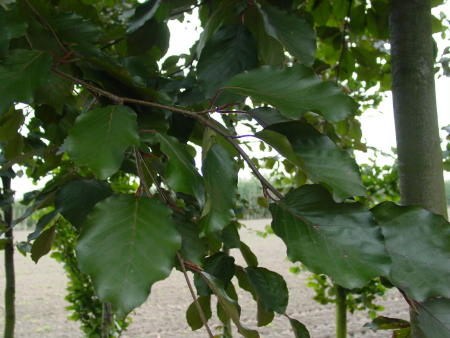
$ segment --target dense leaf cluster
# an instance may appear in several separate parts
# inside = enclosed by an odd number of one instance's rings
[[[62,216],[81,231],[77,246],[77,260],[82,271],[90,276],[99,300],[110,303],[119,316],[124,316],[146,300],[154,283],[167,277],[174,268],[194,271],[198,298],[188,310],[188,323],[196,330],[211,316],[211,295],[218,297],[218,317],[226,324],[230,319],[244,337],[259,337],[258,331],[241,324],[235,281],[253,296],[257,304],[258,325],[268,325],[276,313],[287,316],[297,337],[309,336],[303,325],[286,314],[288,291],[282,276],[259,266],[256,257],[239,236],[235,210],[238,171],[247,165],[261,182],[273,219],[272,230],[285,242],[289,259],[302,262],[310,271],[327,275],[344,288],[361,288],[374,277],[384,277],[401,290],[419,313],[419,327],[433,338],[448,335],[449,289],[450,233],[446,219],[417,208],[384,203],[371,210],[353,198],[367,194],[349,147],[362,148],[355,99],[368,100],[355,90],[353,98],[346,93],[357,87],[365,90],[379,84],[385,89],[389,76],[388,55],[384,45],[387,38],[387,1],[342,1],[281,1],[213,0],[200,3],[190,0],[153,0],[140,4],[130,1],[19,0],[0,6],[1,37],[0,44],[0,113],[2,170],[20,163],[30,178],[53,177],[43,189],[26,195],[31,204],[19,221],[39,209],[47,207],[50,211],[41,217],[28,243],[35,262],[50,250],[57,218]],[[267,148],[279,152],[286,169],[301,177],[285,197],[260,172],[249,145],[239,135],[240,126],[248,126]],[[172,56],[162,61],[169,44],[168,20],[180,19],[196,6],[203,32],[188,55]],[[228,252],[232,247],[240,250],[247,266],[238,266]],[[194,160],[201,161],[201,172]]]

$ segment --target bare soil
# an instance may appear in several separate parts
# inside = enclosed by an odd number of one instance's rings
[[[68,312],[64,309],[68,305],[64,299],[66,278],[61,265],[47,256],[42,258],[37,265],[28,258],[17,253],[15,257],[16,261],[16,302],[17,306],[16,337],[83,337],[78,324],[67,319]],[[284,275],[290,291],[290,299],[287,313],[292,317],[301,321],[307,326],[313,338],[334,337],[334,309],[332,305],[321,306],[312,299],[314,292],[306,286],[307,276],[304,272],[296,276],[287,270],[293,265],[285,259],[286,255],[284,243],[277,236],[259,237],[255,231],[262,231],[269,220],[244,221],[247,227],[241,230],[241,237],[252,249],[258,257],[260,265]],[[191,331],[185,320],[185,312],[192,300],[181,273],[174,270],[170,277],[154,285],[149,299],[132,314],[133,321],[124,337],[143,338],[162,338],[207,337],[205,330]],[[378,302],[386,307],[380,315],[408,319],[408,308],[400,294],[396,291],[392,291],[383,299]],[[369,321],[366,313],[349,314],[349,337],[390,337],[389,332],[372,332],[362,326]],[[287,318],[278,315],[270,326],[258,329],[262,337],[293,337]],[[238,288],[242,312],[241,319],[247,326],[256,328],[256,305],[249,295]],[[4,272],[2,267],[0,274],[0,328],[3,329],[4,313]],[[238,251],[232,251],[238,263],[244,263]],[[220,322],[214,317],[210,322],[211,328],[216,328]],[[18,239],[24,239],[27,232],[20,231],[15,234]],[[0,258],[3,262],[3,252],[0,252]]]

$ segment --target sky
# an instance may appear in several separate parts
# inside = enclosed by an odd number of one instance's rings
[[[374,147],[384,152],[390,153],[392,148],[396,144],[392,102],[392,97],[390,91],[378,108],[365,111],[359,119],[361,123],[363,139],[368,146]],[[189,48],[198,40],[200,33],[197,23],[196,11],[191,15],[186,15],[186,20],[182,23],[177,20],[173,20],[169,21],[169,27],[171,34],[170,45],[166,57],[189,52]],[[450,77],[441,77],[435,79],[436,87],[436,95],[438,114],[438,119],[440,128],[450,125]],[[17,177],[12,183],[14,188],[17,192],[17,197],[19,198],[26,192],[37,188],[25,177]],[[358,151],[355,154],[358,163],[365,163],[372,154]],[[436,39],[439,49],[441,50],[449,45],[448,41],[444,41],[439,35],[435,34],[434,38]],[[442,9],[450,18],[450,6],[442,7],[434,10],[436,15]],[[392,162],[392,159],[386,158],[380,158],[380,164]],[[450,180],[450,173],[445,171],[444,175],[446,180]],[[38,186],[42,186],[48,180],[44,179],[39,182]],[[248,177],[250,172],[243,172],[240,176]],[[441,130],[441,138],[446,137],[445,132]]]

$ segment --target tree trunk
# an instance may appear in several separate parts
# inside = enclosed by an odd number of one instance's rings
[[[392,90],[397,144],[401,200],[403,205],[419,205],[435,213],[447,216],[447,208],[444,185],[443,172],[435,94],[433,45],[431,27],[431,0],[391,0],[390,23],[391,56],[392,72]],[[416,319],[416,313],[410,308],[413,337],[424,337],[414,324]]]
[[[14,260],[14,249],[13,234],[12,221],[13,217],[12,210],[12,201],[11,203],[3,207],[4,221],[6,226],[5,237],[7,241],[5,244],[4,252],[5,272],[5,315],[4,338],[14,338],[15,316],[15,283]],[[11,179],[8,177],[2,177],[3,191],[4,196],[10,195],[11,187]]]

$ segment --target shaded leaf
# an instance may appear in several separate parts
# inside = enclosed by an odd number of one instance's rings
[[[280,41],[289,53],[306,65],[311,66],[314,61],[316,49],[315,35],[311,25],[303,18],[281,10],[269,5],[261,5],[261,11],[263,16],[267,34]]]
[[[129,21],[127,31],[127,33],[131,33],[135,31],[144,25],[148,21],[153,18],[154,15],[158,9],[160,5],[162,0],[149,0],[142,4],[137,7],[133,16]]]
[[[289,294],[286,283],[281,275],[267,269],[259,267],[249,267],[245,269],[251,285],[256,292],[258,300],[262,305],[266,312],[270,312],[274,311],[280,314],[284,314],[288,303]]]
[[[261,301],[257,301],[257,323],[258,327],[265,326],[269,324],[273,321],[275,314],[273,311],[266,311]]]
[[[433,298],[435,299],[430,299],[423,303],[419,305],[418,324],[418,328],[424,333],[426,337],[450,338],[450,299],[446,298]]]
[[[259,108],[252,109],[250,112],[251,116],[256,119],[261,126],[265,128],[269,126],[270,125],[285,122],[291,121],[291,119],[289,119],[284,116],[277,110],[273,108],[269,107],[257,107]]]
[[[65,142],[68,152],[76,164],[80,166],[88,166],[99,178],[104,179],[115,173],[119,168],[123,160],[125,150],[130,146],[139,144],[139,136],[137,130],[136,115],[132,109],[122,105],[114,105],[87,111],[78,116]]]
[[[89,21],[78,15],[72,13],[66,12],[60,12],[58,16],[52,19],[51,22],[52,27],[54,28],[58,35],[64,42],[71,43],[92,43],[99,39],[101,32],[100,28]]]
[[[450,257],[450,229],[449,222],[442,217],[419,207],[409,206],[399,206],[391,202],[386,202],[374,207],[372,211],[381,227],[386,243],[386,248],[392,260],[392,267],[390,272],[389,279],[393,284],[406,292],[409,296],[418,301],[423,301],[430,297],[442,296],[450,298],[450,271],[449,267]]]
[[[41,233],[37,239],[36,239],[32,245],[31,250],[31,257],[34,262],[37,263],[40,258],[50,252],[55,234],[56,226],[53,226]]]
[[[204,271],[213,276],[222,282],[222,284],[226,287],[231,280],[235,272],[234,258],[223,252],[219,252],[206,258],[204,262],[203,267]],[[207,284],[202,280],[197,273],[194,277],[194,281],[197,291],[200,296],[207,296],[211,294],[211,291]]]
[[[299,261],[306,265],[312,272],[320,274],[327,274],[338,284],[350,289],[362,287],[372,278],[387,275],[390,268],[390,260],[385,250],[380,228],[376,225],[369,211],[359,203],[335,203],[326,189],[318,185],[306,185],[288,193],[285,198],[276,204],[271,204],[270,209],[273,217],[272,230],[286,243],[288,256],[291,261]]]
[[[9,10],[5,10],[0,5],[0,23],[1,21],[0,30],[0,57],[7,54],[9,46],[9,41],[14,38],[17,38],[22,36],[26,33],[27,25],[26,21],[22,17],[18,11],[16,6]]]
[[[322,134],[306,122],[298,121],[281,123],[270,126],[266,129],[256,135],[267,142],[279,151],[283,155],[297,165],[299,165],[311,181],[318,183],[322,183],[331,188],[334,198],[339,201],[351,196],[358,196],[365,195],[366,191],[360,177],[358,167],[354,159],[350,156],[348,152],[336,146],[328,136]],[[282,140],[281,134],[287,138],[291,147],[285,143],[281,144]],[[268,133],[267,130],[276,132],[276,134]]]
[[[238,94],[251,97],[258,100],[268,103],[279,109],[282,114],[290,118],[298,118],[308,111],[312,111],[320,114],[328,120],[332,122],[336,122],[351,116],[358,106],[353,100],[342,92],[337,86],[330,82],[324,82],[310,69],[302,65],[295,65],[292,67],[281,69],[268,66],[264,66],[235,76],[225,85],[225,89]]]
[[[60,188],[56,194],[55,199],[55,205],[57,210],[76,227],[80,228],[89,213],[96,203],[108,197],[112,194],[112,190],[107,182],[90,179],[81,179],[77,180],[71,181]]]
[[[170,32],[167,24],[163,22],[159,22],[154,19],[147,22],[141,27],[129,35],[128,36],[126,42],[128,56],[135,56],[148,53],[144,56],[157,60],[166,54],[169,46]]]
[[[207,250],[207,246],[204,240],[199,237],[200,231],[196,224],[188,220],[176,220],[175,224],[177,230],[180,234],[182,239],[182,244],[180,252],[181,256],[188,261],[198,265],[202,265],[202,261],[206,254]]]
[[[196,198],[200,206],[203,206],[204,202],[204,192],[203,179],[198,172],[194,165],[194,161],[185,148],[184,144],[179,143],[176,138],[164,134],[158,133],[161,149],[167,156],[169,160],[165,172],[165,177],[169,186],[177,192],[180,192],[192,195]]]
[[[20,102],[31,103],[33,100],[33,94],[36,89],[48,79],[49,74],[52,63],[52,59],[50,55],[42,51],[15,49],[0,67],[0,114],[4,113],[12,102]]]
[[[290,323],[293,331],[294,333],[295,338],[310,338],[310,335],[305,325],[297,320],[292,318],[289,318]]]
[[[167,277],[174,265],[174,257],[181,244],[181,239],[171,218],[171,212],[169,208],[156,200],[143,197],[139,198],[129,195],[116,195],[97,203],[87,220],[77,244],[77,253],[80,269],[91,276],[97,294],[102,301],[111,302],[119,317],[123,317],[146,300],[150,291],[152,284]]]
[[[410,326],[410,323],[407,321],[402,319],[380,316],[376,318],[371,322],[366,324],[363,326],[371,329],[375,331],[378,330],[388,330],[405,328]]]
[[[256,256],[251,250],[249,246],[245,243],[241,241],[240,244],[239,248],[242,255],[245,261],[249,267],[257,267],[258,265],[258,260]]]
[[[230,222],[233,215],[234,202],[237,189],[237,169],[233,158],[227,150],[219,144],[213,144],[207,152],[202,169],[205,181],[207,199],[203,212],[203,216],[199,222],[202,231],[202,235],[211,233],[223,230]],[[220,184],[218,184],[218,178],[220,178]]]
[[[241,25],[225,25],[220,28],[211,38],[207,43],[204,48],[198,62],[197,69],[198,77],[204,84],[207,97],[211,97],[221,87],[233,76],[242,72],[256,67],[258,63],[256,45],[252,36],[245,26]]]
[[[16,110],[12,107],[8,112],[0,116],[0,142],[4,142],[14,138],[17,135],[19,127],[21,126],[25,119],[22,110]]]
[[[242,325],[240,321],[240,309],[238,304],[234,300],[229,297],[225,291],[222,283],[217,279],[209,274],[205,272],[199,272],[200,275],[210,288],[217,297],[219,302],[223,309],[235,324],[239,331],[244,337],[249,338],[259,338],[259,334],[257,331],[249,329]]]
[[[189,306],[186,313],[186,319],[188,324],[192,330],[197,330],[203,327],[203,322],[197,309],[195,302],[192,302]],[[211,306],[211,296],[201,296],[197,298],[197,300],[200,306],[203,311],[206,320],[210,319],[212,315]]]

